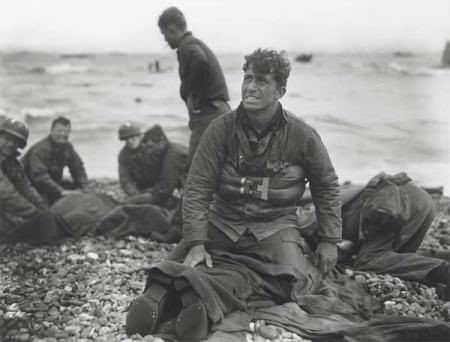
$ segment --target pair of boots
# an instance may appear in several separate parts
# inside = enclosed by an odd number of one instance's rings
[[[199,296],[190,288],[184,289],[180,292],[168,290],[168,287],[155,282],[150,285],[142,295],[135,299],[129,309],[126,319],[126,333],[130,336],[135,334],[139,334],[143,336],[151,334],[157,334],[164,325],[172,328],[171,334],[175,333],[177,340],[185,342],[191,342],[203,340],[207,337],[208,331],[208,318],[206,309]]]

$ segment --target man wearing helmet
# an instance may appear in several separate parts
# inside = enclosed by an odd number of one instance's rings
[[[88,183],[87,175],[81,158],[69,141],[69,137],[71,129],[71,124],[70,120],[64,117],[58,117],[51,123],[51,130],[49,135],[31,147],[24,156],[23,161],[25,171],[32,183],[42,196],[51,204],[63,196],[87,187]],[[63,179],[63,170],[67,166],[73,180],[71,181]]]
[[[180,187],[183,177],[187,156],[187,152],[185,147],[174,143],[169,142],[161,126],[155,124],[142,135],[139,126],[134,123],[128,122],[119,127],[119,139],[125,143],[124,147],[120,151],[118,160],[119,166],[119,178],[120,184],[123,190],[129,197],[128,202],[142,202],[148,204],[155,204],[163,206],[167,206],[172,198],[172,194],[176,188]]]
[[[0,241],[6,241],[24,238],[24,236],[20,236],[19,231],[23,232],[23,227],[31,222],[37,222],[36,219],[46,212],[46,203],[32,186],[27,178],[21,165],[17,158],[20,153],[18,149],[23,149],[26,145],[29,133],[28,129],[24,123],[10,118],[4,118],[0,124]],[[33,227],[37,233],[39,227]]]

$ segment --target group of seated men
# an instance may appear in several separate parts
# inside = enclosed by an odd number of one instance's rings
[[[392,275],[433,284],[442,283],[450,287],[450,267],[448,262],[415,254],[434,218],[435,210],[431,197],[422,189],[412,183],[407,174],[377,175],[367,185],[350,189],[340,186],[326,149],[316,131],[283,108],[279,101],[285,93],[290,66],[283,54],[270,50],[259,49],[245,58],[242,101],[237,109],[216,119],[205,132],[191,165],[183,190],[183,237],[170,259],[150,268],[146,291],[131,304],[127,319],[127,333],[154,334],[164,320],[176,317],[176,333],[179,338],[195,341],[205,338],[210,325],[234,310],[244,307],[246,302],[259,296],[285,302],[312,290],[319,279],[334,267],[339,252],[340,262],[350,263],[357,269]],[[17,158],[27,143],[29,130],[21,121],[5,118],[0,125],[0,238],[16,240],[30,231],[30,222],[36,227],[48,213],[48,208],[60,198],[74,191],[86,191],[87,176],[81,159],[69,141],[71,124],[68,119],[59,117],[52,122],[50,135],[27,150],[21,164]],[[186,151],[169,141],[160,126],[154,126],[143,135],[135,124],[128,123],[119,127],[119,139],[126,143],[119,155],[119,173],[120,183],[130,203],[144,203],[173,207],[173,190],[182,185],[186,168]],[[206,302],[196,286],[205,282],[213,294],[214,303]],[[167,298],[178,299],[176,313],[172,312]],[[69,168],[73,182],[67,182],[62,175],[65,167]],[[305,200],[305,185],[308,180],[312,201]],[[311,259],[305,249],[307,244],[316,257]],[[260,281],[262,287],[256,288],[249,279]]]
[[[0,119],[0,242],[23,240],[27,241],[38,232],[43,233],[45,226],[30,231],[29,227],[50,224],[42,220],[43,213],[47,218],[52,215],[48,209],[60,199],[71,194],[88,192],[88,177],[82,159],[69,140],[71,129],[71,122],[68,118],[60,116],[52,121],[49,135],[37,142],[27,150],[23,157],[19,161],[20,151],[28,144],[29,128],[21,121],[4,117]],[[142,135],[138,125],[127,122],[119,128],[119,139],[124,141],[125,145],[119,155],[119,175],[121,187],[127,196],[126,203],[145,203],[172,209],[177,206],[179,196],[174,196],[181,184],[186,170],[187,148],[178,144],[169,142],[160,125],[155,125]],[[65,177],[64,171],[67,167],[71,178]]]

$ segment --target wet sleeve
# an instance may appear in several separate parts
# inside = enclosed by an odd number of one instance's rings
[[[48,167],[45,162],[43,157],[37,152],[29,151],[29,176],[33,183],[37,186],[40,191],[53,197],[59,197],[64,189],[57,183],[51,178]]]
[[[0,168],[0,210],[5,213],[27,220],[29,219],[38,213],[38,209],[33,203],[20,193],[17,190],[14,184],[10,180],[4,173]]]
[[[32,185],[25,173],[21,164],[17,162],[15,170],[16,177],[18,180],[19,185],[21,194],[37,207],[37,208],[42,209],[48,209],[48,206],[46,202],[36,190]]]
[[[182,180],[186,169],[187,157],[187,147],[184,152],[181,147],[174,144],[170,143],[165,154],[162,159],[161,171],[159,180],[157,186],[155,187],[156,193],[155,193],[157,204],[163,204],[172,196],[173,192]]]
[[[203,134],[192,162],[187,179],[183,199],[183,237],[186,242],[193,245],[203,243],[207,240],[208,220],[209,206],[217,187],[220,171],[223,167],[225,155],[226,131],[224,121],[219,119],[212,122]]]
[[[70,161],[68,167],[71,175],[75,184],[82,189],[86,188],[88,185],[88,179],[84,164],[81,158],[77,152],[72,147]]]
[[[140,194],[140,192],[137,187],[136,183],[133,180],[130,174],[128,169],[122,159],[120,155],[119,156],[119,161],[118,159],[119,169],[119,182],[122,189],[128,196],[132,196]]]
[[[207,83],[209,75],[209,65],[207,56],[204,52],[199,46],[194,45],[186,51],[188,64],[187,65],[186,70],[188,70],[184,83],[185,83],[184,87],[188,90],[187,92],[187,96],[191,96],[195,99],[199,99],[204,92],[204,88]]]
[[[342,233],[341,210],[341,205],[339,197],[339,185],[337,176],[326,148],[317,132],[313,131],[310,137],[306,139],[305,153],[307,177],[310,183],[311,196],[316,209],[316,213],[319,225],[319,229],[318,234],[320,241],[333,242],[337,242],[341,240]]]

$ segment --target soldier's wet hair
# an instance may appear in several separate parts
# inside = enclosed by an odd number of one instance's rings
[[[254,73],[267,74],[271,74],[279,87],[286,87],[288,77],[289,77],[291,66],[290,68],[290,63],[284,51],[277,52],[276,50],[264,49],[259,48],[249,55],[245,56],[245,62],[243,66],[244,72],[248,70],[252,66]]]
[[[52,130],[56,124],[59,124],[65,126],[70,126],[71,124],[71,120],[63,116],[59,116],[53,120],[51,126]]]
[[[158,26],[161,28],[167,28],[169,24],[173,24],[177,27],[182,30],[186,30],[187,26],[186,20],[184,14],[176,7],[172,6],[163,11],[158,20]]]

